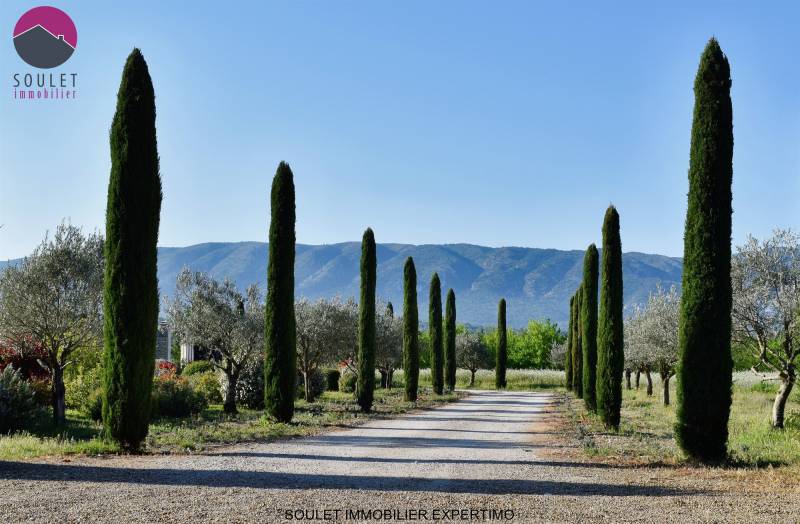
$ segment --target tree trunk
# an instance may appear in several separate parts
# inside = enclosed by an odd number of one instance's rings
[[[393,380],[394,368],[390,367],[388,370],[387,375],[387,386],[386,386],[388,390],[391,390],[393,386]]]
[[[223,412],[231,414],[235,414],[238,412],[236,404],[236,388],[238,380],[238,374],[236,374],[226,371],[226,382],[227,382],[224,393]]]
[[[626,389],[631,390],[632,388],[631,380],[632,370],[629,369],[625,369]]]
[[[662,374],[663,396],[663,404],[666,406],[670,405],[670,395],[669,384],[671,376],[668,374]]]
[[[380,386],[383,390],[387,388],[387,378],[388,374],[384,369],[380,368],[379,367],[380,379]]]
[[[304,390],[304,398],[306,402],[312,402],[313,400],[311,393],[311,387],[310,389],[309,379],[310,373],[306,372],[302,372],[303,376]]]
[[[789,373],[781,373],[781,385],[774,401],[772,413],[772,426],[775,428],[784,428],[784,423],[785,407],[790,394],[793,388],[795,380],[794,370],[790,368]]]
[[[645,371],[647,382],[647,390],[646,392],[648,396],[652,396],[653,392],[653,384],[651,374],[649,369],[646,369]]]
[[[63,369],[57,364],[53,367],[52,374],[52,398],[53,418],[55,423],[60,425],[65,423],[66,418],[65,413],[66,408],[65,403],[65,387],[63,377]]]
[[[470,370],[471,372],[471,376],[470,380],[469,387],[473,387],[474,386],[475,376],[476,371],[474,370]]]
[[[638,390],[640,386],[640,380],[641,370],[637,369],[635,375],[635,389],[637,389]]]

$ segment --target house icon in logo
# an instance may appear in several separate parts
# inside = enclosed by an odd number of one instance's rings
[[[74,52],[77,45],[77,32],[74,24],[68,15],[62,11],[48,6],[42,6],[30,10],[21,16],[14,29],[13,38],[16,51],[25,62],[34,67],[47,69],[59,66],[68,60]]]

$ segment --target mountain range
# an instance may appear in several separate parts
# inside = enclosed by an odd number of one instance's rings
[[[417,272],[420,321],[427,321],[428,284],[433,271],[438,272],[442,282],[442,296],[450,287],[456,292],[458,321],[487,327],[496,323],[498,300],[504,296],[508,304],[508,324],[514,327],[522,327],[531,319],[551,319],[564,328],[568,320],[569,298],[580,283],[584,252],[514,247],[493,248],[467,244],[421,245],[395,244],[378,244],[377,292],[379,299],[392,301],[397,312],[402,311],[404,262],[408,256],[413,256]],[[267,244],[258,242],[206,243],[185,247],[159,247],[158,277],[162,295],[172,295],[177,275],[183,266],[221,278],[230,277],[241,289],[256,281],[264,290],[266,279]],[[343,297],[359,296],[360,242],[347,242],[327,245],[296,245],[295,295],[315,298],[339,295]],[[624,297],[626,309],[643,302],[659,283],[666,288],[672,285],[681,286],[682,259],[659,255],[630,252],[623,255]]]

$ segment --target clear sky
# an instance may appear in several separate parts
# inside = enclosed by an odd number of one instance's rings
[[[741,243],[747,233],[763,236],[776,226],[800,228],[800,132],[799,3],[686,3],[622,2],[448,1],[138,2],[48,2],[71,15],[78,29],[78,48],[70,60],[53,72],[78,73],[78,100],[23,103],[12,99],[12,73],[37,72],[16,55],[11,36],[19,15],[39,3],[3,1],[0,22],[7,36],[0,50],[0,188],[0,259],[24,256],[65,217],[89,230],[103,227],[109,165],[108,134],[123,62],[133,46],[140,46],[149,64],[157,98],[157,126],[164,195],[159,244],[177,246],[210,241],[266,240],[269,184],[280,159],[292,164],[297,188],[297,239],[305,244],[359,240],[366,225],[374,228],[378,242],[483,244],[579,249],[599,240],[605,206],[613,202],[621,213],[623,249],[681,256],[694,78],[700,54],[709,37],[716,34],[732,65],[734,120],[734,243]]]

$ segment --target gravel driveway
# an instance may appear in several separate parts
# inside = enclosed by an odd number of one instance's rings
[[[800,516],[800,502],[796,497],[742,492],[728,479],[697,480],[691,469],[627,467],[551,458],[562,448],[571,446],[570,441],[552,431],[555,397],[548,393],[477,391],[461,401],[426,411],[414,412],[392,420],[377,420],[358,427],[296,440],[222,448],[209,454],[38,460],[22,462],[0,462],[0,521],[191,522],[398,521],[412,522],[425,520],[526,522],[533,521],[790,521]]]

